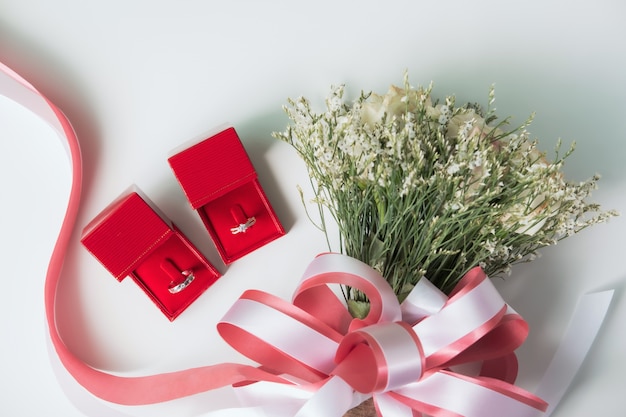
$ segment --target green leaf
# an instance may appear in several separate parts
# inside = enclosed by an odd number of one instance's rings
[[[386,253],[387,248],[383,241],[382,241],[376,237],[374,237],[371,242],[369,248],[369,253],[368,253],[371,266],[375,265],[382,262]]]

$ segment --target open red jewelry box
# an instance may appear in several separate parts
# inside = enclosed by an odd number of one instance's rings
[[[157,212],[157,208],[146,198],[141,196],[136,188],[123,194],[106,208],[84,228],[81,243],[119,282],[129,275],[172,322],[179,315],[211,285],[220,277],[219,273],[169,219]]]
[[[192,145],[170,157],[168,161],[192,208],[198,212],[224,262],[228,264],[286,234],[258,180],[257,173],[248,156],[234,128],[230,127],[210,137]]]

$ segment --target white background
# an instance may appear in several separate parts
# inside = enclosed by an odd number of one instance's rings
[[[84,158],[83,206],[58,290],[57,317],[60,333],[72,351],[92,366],[125,375],[161,372],[228,361],[246,361],[221,342],[214,325],[243,290],[254,287],[288,299],[302,271],[315,254],[326,249],[321,235],[306,219],[295,186],[307,184],[305,169],[290,147],[271,138],[271,132],[284,129],[287,121],[281,109],[287,98],[305,95],[320,107],[331,84],[345,83],[351,97],[363,90],[385,92],[391,83],[399,84],[407,68],[413,84],[435,83],[434,95],[456,94],[459,101],[485,101],[490,84],[495,83],[498,113],[520,124],[533,110],[537,115],[531,131],[549,151],[558,137],[579,144],[565,171],[571,179],[582,180],[599,171],[604,176],[593,200],[625,213],[626,59],[626,5],[620,1],[452,1],[430,2],[408,1],[166,1],[0,0],[0,60],[25,77],[65,112],[77,131]],[[48,354],[43,308],[44,274],[69,193],[70,173],[64,147],[27,114],[0,99],[0,258],[2,266],[0,292],[0,414],[4,416],[84,416],[91,400],[66,374],[54,371],[55,359]],[[619,415],[626,404],[623,393],[626,370],[626,305],[623,294],[626,221],[622,216],[543,251],[544,256],[530,265],[518,266],[508,281],[498,283],[507,301],[531,323],[531,336],[519,352],[521,367],[519,384],[532,390],[554,351],[580,293],[616,287],[617,293],[600,336],[555,416]],[[129,279],[119,284],[78,244],[80,228],[130,184],[137,184],[196,244],[225,275],[172,324]],[[288,235],[225,268],[197,216],[189,208],[165,160],[170,150],[226,121],[235,125]],[[123,410],[128,414],[193,416],[232,402],[226,392],[158,406]]]

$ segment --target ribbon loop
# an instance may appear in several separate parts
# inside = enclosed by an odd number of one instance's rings
[[[455,295],[448,300],[438,312],[425,318],[412,327],[419,336],[430,367],[447,364],[501,324],[508,307],[491,282],[480,268],[473,268],[459,283],[455,289]],[[494,348],[499,356],[507,354],[489,344],[489,349]]]
[[[356,288],[365,293],[370,301],[370,311],[364,319],[351,319],[349,328],[354,329],[381,322],[393,322],[402,320],[402,313],[395,294],[385,279],[375,270],[357,259],[335,253],[324,253],[316,257],[308,266],[294,295],[293,300],[294,305],[306,304],[311,295],[310,291],[320,286],[325,287],[329,284],[339,284]],[[344,314],[348,312],[344,309]]]
[[[342,336],[324,323],[280,298],[258,291],[246,291],[233,305],[217,325],[218,331],[224,340],[245,356],[279,373],[286,373],[311,382],[316,382],[328,376],[335,366],[333,358]]]

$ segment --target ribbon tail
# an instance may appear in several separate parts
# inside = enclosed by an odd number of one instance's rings
[[[587,355],[603,323],[615,290],[609,290],[601,292],[586,294],[580,300],[568,327],[556,352],[535,393],[550,404],[545,413],[540,416],[549,417],[563,397]]]
[[[210,412],[197,416],[198,417],[280,417],[279,415],[273,414],[269,412],[263,407],[248,407],[246,408],[231,408],[218,410]]]
[[[293,417],[314,394],[313,390],[303,388],[303,386],[292,384],[280,384],[263,381],[235,388],[235,393],[239,402],[244,408],[241,410],[256,410],[272,417]],[[208,414],[212,417],[214,414]]]
[[[515,386],[498,380],[473,378],[446,371],[440,371],[424,379],[404,386],[391,392],[390,395],[417,411],[436,417],[460,416],[469,417],[529,417],[537,415],[546,409],[547,404],[538,397]]]
[[[349,410],[356,405],[354,400],[353,389],[340,377],[334,376],[329,379],[298,411],[293,417],[341,417]]]
[[[347,411],[364,400],[366,396],[355,392],[346,382],[339,377],[335,376],[330,378],[323,383],[318,383],[305,385],[295,384],[286,384],[267,382],[260,382],[236,388],[235,393],[240,403],[243,407],[241,416],[249,416],[288,417],[341,417]],[[223,417],[218,411],[206,414],[206,417]],[[231,414],[224,414],[225,417]]]
[[[410,407],[387,393],[380,394],[375,394],[373,397],[376,410],[380,417],[412,417],[416,416],[414,410]]]

